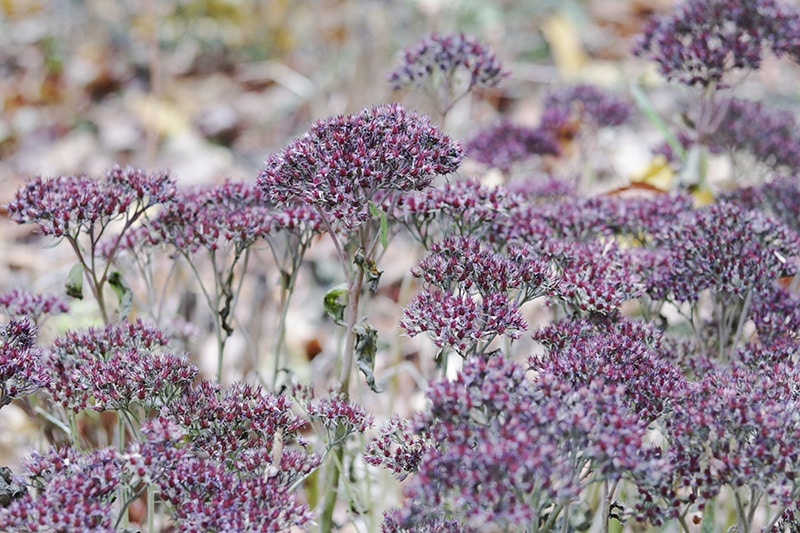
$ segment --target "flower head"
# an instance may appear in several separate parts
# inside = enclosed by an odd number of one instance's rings
[[[389,83],[396,89],[414,85],[420,85],[426,80],[437,74],[449,79],[462,71],[468,78],[468,90],[474,87],[488,87],[497,85],[508,74],[494,54],[474,37],[462,34],[442,35],[432,34],[424,38],[418,43],[405,51],[401,64],[389,74]]]
[[[83,531],[95,533],[111,533],[115,531],[113,524],[113,503],[117,488],[121,481],[121,461],[116,451],[109,448],[82,453],[71,448],[51,449],[45,456],[35,453],[27,463],[27,477],[37,490],[35,496],[31,491],[14,500],[7,507],[0,507],[0,529],[10,532],[51,531]]]
[[[461,145],[443,134],[424,117],[410,112],[395,103],[370,108],[349,116],[340,116],[318,121],[305,136],[293,142],[283,150],[269,157],[257,180],[259,185],[271,201],[280,206],[296,202],[308,204],[320,210],[332,222],[339,222],[348,230],[358,226],[370,218],[369,202],[378,200],[376,194],[380,191],[387,193],[421,190],[428,186],[436,175],[448,174],[456,170],[463,158]]]
[[[168,340],[161,332],[150,325],[138,321],[133,323],[107,325],[103,328],[90,328],[85,331],[70,331],[56,340],[48,355],[51,381],[48,389],[53,398],[66,408],[77,412],[88,407],[97,410],[116,409],[127,410],[136,404],[152,409],[167,403],[189,387],[198,373],[197,367],[187,361],[186,356],[177,356],[164,350]]]
[[[656,290],[661,290],[660,285],[666,284],[674,301],[695,301],[699,292],[706,289],[719,293],[743,297],[751,289],[759,290],[769,285],[780,277],[792,274],[796,269],[795,259],[800,253],[800,237],[788,228],[759,212],[745,209],[731,202],[720,202],[699,210],[685,213],[673,225],[666,227],[655,236],[655,243],[666,248],[669,254],[669,261],[664,265],[666,272],[658,276]]]
[[[26,316],[30,316],[35,322],[41,316],[46,314],[65,313],[69,311],[68,305],[59,295],[53,294],[45,295],[39,294],[23,289],[13,289],[13,290],[0,294],[0,313],[16,318]]]
[[[44,234],[59,237],[67,235],[74,237],[93,228],[101,228],[116,220],[132,219],[153,205],[170,201],[175,193],[175,184],[166,173],[149,175],[141,170],[114,166],[101,181],[84,176],[76,177],[72,176],[44,179],[40,177],[30,181],[18,190],[8,208],[11,218],[18,223],[37,223]]]
[[[667,77],[688,85],[721,86],[727,74],[735,70],[754,70],[759,68],[766,52],[771,51],[777,55],[789,54],[796,58],[800,33],[800,16],[795,9],[776,0],[687,0],[678,4],[672,13],[652,19],[645,27],[633,50],[636,54],[658,62],[661,73]]]
[[[0,329],[0,409],[15,399],[24,397],[48,385],[50,378],[42,360],[42,349],[35,345],[36,327],[29,318],[12,319]]]
[[[466,152],[468,157],[486,165],[496,168],[506,173],[510,171],[513,164],[536,156],[553,155],[557,156],[562,152],[555,136],[549,129],[541,128],[534,128],[513,124],[506,119],[497,124],[481,130],[466,143]]]
[[[548,92],[543,102],[544,111],[542,116],[540,129],[554,135],[561,129],[567,126],[574,121],[580,124],[590,124],[596,127],[611,127],[621,125],[629,119],[632,113],[632,109],[630,105],[619,98],[590,85],[577,85],[552,89]]]

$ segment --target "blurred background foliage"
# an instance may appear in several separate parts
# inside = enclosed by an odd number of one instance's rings
[[[151,168],[170,168],[180,181],[207,182],[229,177],[252,179],[266,155],[282,147],[289,138],[305,131],[312,120],[393,99],[430,113],[423,94],[395,94],[384,80],[404,49],[431,32],[466,32],[488,44],[512,71],[512,78],[499,89],[482,92],[455,112],[447,128],[455,135],[468,135],[495,118],[498,112],[511,113],[535,108],[540,89],[556,82],[578,79],[604,85],[623,83],[630,38],[650,12],[669,8],[670,1],[539,0],[535,1],[425,0],[0,0],[0,179],[14,187],[24,176],[82,173],[97,175],[116,161]]]

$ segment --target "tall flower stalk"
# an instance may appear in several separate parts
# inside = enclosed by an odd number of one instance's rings
[[[387,217],[379,205],[394,205],[403,193],[428,187],[435,176],[455,172],[462,159],[462,146],[443,134],[424,117],[411,112],[396,104],[386,104],[363,110],[353,115],[332,117],[315,123],[309,132],[269,158],[257,181],[270,200],[279,206],[300,202],[314,207],[332,240],[347,284],[347,304],[341,319],[346,332],[335,392],[345,401],[349,398],[351,376],[356,354],[356,342],[359,335],[372,330],[371,326],[358,327],[360,319],[360,304],[366,280],[375,291],[380,275],[375,262],[378,245],[385,240]],[[322,505],[319,528],[323,531],[331,531],[333,510],[336,500],[344,447],[338,445],[330,462],[325,482],[328,492]]]

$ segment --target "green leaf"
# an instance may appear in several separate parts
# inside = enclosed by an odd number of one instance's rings
[[[377,290],[381,275],[384,272],[378,269],[374,260],[370,258],[366,258],[362,250],[358,250],[355,255],[354,262],[362,271],[365,274],[369,287],[370,294],[374,294]]]
[[[662,134],[674,152],[680,157],[681,161],[686,161],[687,154],[683,146],[675,135],[654,108],[649,98],[638,84],[631,82],[630,89],[638,108],[643,112],[648,119]]]
[[[380,241],[384,251],[387,247],[388,241],[388,223],[386,213],[382,210],[374,203],[371,200],[368,204],[369,210],[372,215],[379,218],[380,224]]]
[[[349,297],[347,285],[345,284],[341,284],[326,292],[324,296],[324,308],[326,313],[333,319],[336,324],[344,326],[344,310],[346,309]]]
[[[120,273],[114,270],[109,276],[108,281],[109,285],[117,296],[118,302],[117,314],[121,320],[126,320],[130,314],[133,298],[133,294],[131,289],[123,279]]]
[[[358,324],[353,328],[356,335],[355,346],[356,356],[357,354],[356,364],[357,368],[364,374],[366,381],[371,390],[377,393],[382,392],[382,389],[376,384],[374,376],[374,367],[377,350],[377,331],[369,323],[363,322]]]
[[[73,298],[82,299],[83,297],[82,293],[83,277],[83,269],[81,264],[77,263],[70,269],[65,283],[65,287],[67,295]]]

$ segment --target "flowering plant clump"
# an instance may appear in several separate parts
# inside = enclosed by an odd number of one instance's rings
[[[623,386],[623,396],[629,399],[631,409],[645,420],[650,421],[662,416],[681,395],[686,384],[684,376],[676,365],[662,357],[659,346],[660,333],[651,327],[624,319],[618,321],[602,320],[593,322],[586,319],[565,319],[536,332],[533,338],[548,348],[544,356],[535,356],[529,359],[529,367],[540,374],[551,374],[576,386],[586,385],[597,378],[608,384]]]
[[[662,74],[683,84],[715,87],[723,84],[728,74],[736,70],[755,70],[759,68],[766,52],[771,52],[777,56],[788,55],[795,60],[800,32],[800,15],[791,5],[774,0],[688,0],[679,4],[673,12],[650,20],[644,29],[635,49],[635,53],[656,62]]]
[[[782,510],[797,501],[800,489],[795,478],[798,456],[794,441],[800,430],[800,419],[797,415],[796,368],[792,363],[779,363],[760,370],[751,370],[735,365],[729,370],[712,372],[698,382],[690,385],[685,398],[675,404],[673,415],[666,420],[670,446],[667,451],[672,480],[668,480],[664,494],[674,507],[673,514],[679,518],[684,515],[688,506],[697,504],[701,506],[712,499],[726,485],[732,488],[737,502],[737,522],[747,530],[752,529],[753,511],[762,497],[779,510],[770,519],[772,525],[781,515]]]
[[[247,460],[248,452],[242,452],[240,460],[228,464],[217,454],[197,453],[191,434],[166,418],[160,417],[149,421],[141,427],[145,439],[128,452],[128,468],[137,478],[156,485],[163,501],[168,505],[172,521],[183,531],[237,531],[278,532],[307,523],[311,518],[308,507],[297,500],[292,492],[292,486],[301,471],[295,471],[295,466],[312,469],[314,465],[304,464],[285,451],[275,463],[265,462],[272,452],[259,454],[258,461]],[[193,444],[186,445],[187,436]]]
[[[28,491],[20,498],[15,499],[7,507],[0,507],[0,529],[10,532],[55,531],[113,532],[117,529],[113,519],[113,502],[116,490],[121,482],[121,459],[113,449],[101,449],[84,455],[72,448],[51,449],[46,455],[33,454],[27,465],[28,476],[37,494]]]
[[[43,441],[17,472],[0,464],[0,531],[115,531],[260,532],[305,531],[636,531],[795,531],[800,497],[800,191],[794,115],[721,90],[737,71],[757,70],[767,53],[800,58],[800,10],[772,0],[685,0],[646,25],[636,53],[657,61],[667,78],[704,89],[682,114],[685,123],[672,131],[640,86],[630,85],[636,110],[623,97],[588,85],[554,86],[543,95],[540,125],[524,128],[503,115],[465,145],[445,133],[447,112],[473,89],[493,87],[507,74],[493,53],[471,36],[433,34],[411,49],[391,76],[393,86],[433,89],[442,125],[395,102],[318,120],[307,132],[267,158],[256,179],[180,187],[167,175],[114,166],[101,180],[79,177],[34,178],[18,189],[4,211],[13,222],[38,224],[40,233],[69,246],[78,264],[31,282],[33,288],[64,273],[67,297],[93,296],[97,308],[67,304],[58,293],[32,293],[16,268],[0,294],[0,406],[4,415],[17,409],[42,429]],[[669,157],[628,183],[599,149],[599,130],[625,124],[625,131],[602,131],[602,135],[661,133]],[[525,79],[510,92],[483,90],[486,102],[457,109],[484,123],[521,102]],[[456,174],[465,156],[501,171],[469,177]],[[217,376],[206,376],[202,345],[216,340]],[[247,355],[235,364],[222,365],[226,347]],[[177,322],[185,326],[181,340],[165,333]],[[754,172],[739,163],[742,151],[756,163]],[[200,321],[194,299],[204,297],[207,307]],[[629,137],[616,137],[628,156]],[[38,240],[23,234],[19,247]],[[652,126],[634,118],[638,109]]]
[[[73,269],[67,283],[67,294],[73,297],[83,298],[82,278],[86,279],[97,302],[102,319],[107,322],[113,317],[106,303],[104,288],[109,285],[120,285],[110,269],[111,263],[123,241],[125,234],[135,228],[135,224],[154,206],[172,202],[177,187],[167,173],[149,174],[137,169],[114,166],[101,181],[84,176],[59,177],[51,179],[35,178],[19,189],[7,207],[11,219],[20,224],[36,223],[43,234],[64,239],[69,243],[79,262]],[[122,304],[118,314],[125,316],[129,310]],[[104,258],[107,263],[102,267],[98,261]]]
[[[402,507],[388,514],[384,526],[387,531],[401,531],[418,528],[427,529],[443,520],[455,522],[461,531],[514,530],[538,523],[545,530],[560,528],[566,517],[562,514],[589,484],[607,481],[613,484],[624,478],[653,475],[660,464],[642,442],[645,428],[641,421],[626,409],[621,398],[623,389],[594,381],[576,388],[552,376],[529,379],[521,367],[501,357],[496,358],[471,360],[454,382],[443,381],[432,384],[429,394],[432,404],[429,412],[414,422],[415,426],[428,432],[433,445],[425,448],[414,475],[404,489],[406,500]],[[594,473],[590,478],[583,474],[587,466]],[[386,431],[398,426],[394,421]]]

